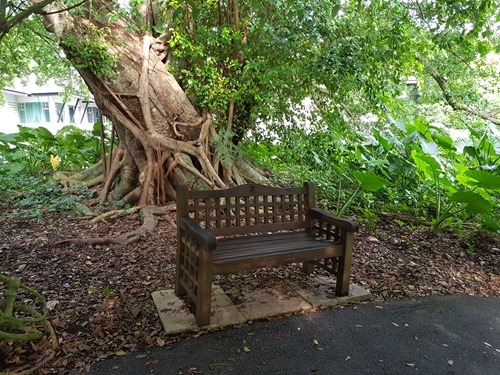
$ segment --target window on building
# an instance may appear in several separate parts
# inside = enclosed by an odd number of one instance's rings
[[[64,107],[65,107],[64,103],[56,103],[56,109],[58,118],[58,122],[64,122],[65,117],[64,114]]]
[[[20,123],[24,124],[28,123],[27,122],[26,108],[25,103],[18,103],[18,110]]]
[[[87,110],[88,122],[90,123],[94,123],[99,121],[99,109],[96,107],[88,107]]]
[[[76,122],[75,121],[74,116],[75,118],[75,107],[73,105],[69,105],[68,107],[70,119],[71,124],[72,123]]]
[[[50,122],[50,115],[49,106],[48,102],[31,102],[29,103],[18,103],[18,110],[20,122],[23,124],[30,124],[43,123]]]

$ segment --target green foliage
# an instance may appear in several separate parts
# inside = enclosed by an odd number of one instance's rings
[[[446,80],[453,98],[470,107],[492,112],[499,107],[498,80],[500,73],[498,62],[491,62],[491,51],[499,51],[498,34],[499,4],[496,0],[396,1],[281,0],[245,1],[169,0],[160,4],[152,33],[166,32],[169,44],[167,68],[174,74],[193,103],[212,114],[219,134],[211,140],[211,146],[223,164],[229,165],[240,150],[234,144],[259,123],[265,125],[265,131],[253,132],[258,144],[244,143],[243,151],[262,165],[275,171],[280,180],[290,182],[315,181],[325,205],[339,213],[360,212],[371,218],[375,210],[389,208],[412,211],[418,216],[433,218],[434,229],[472,219],[490,227],[498,223],[498,178],[499,149],[498,134],[473,118],[443,110],[443,91],[415,57],[423,56]],[[111,76],[116,57],[109,54],[106,47],[119,41],[113,39],[109,22],[127,19],[127,30],[144,32],[147,26],[140,12],[143,0],[133,0],[127,9],[121,6],[101,14],[98,7],[75,10],[73,16],[91,16],[97,19],[81,37],[66,38],[62,42],[77,68],[91,70],[101,76]],[[99,155],[95,144],[89,145],[77,135],[63,147],[55,147],[59,139],[40,130],[29,142],[20,139],[0,140],[2,163],[0,170],[15,175],[27,172],[37,177],[50,154],[62,155],[62,169],[76,169],[82,153]],[[31,71],[26,56],[34,56],[40,68],[54,65],[58,50],[35,17],[0,42],[0,63],[4,59],[6,73],[0,76],[4,82]],[[403,84],[410,75],[417,78],[410,101],[400,97],[409,89]],[[447,131],[454,128],[468,129],[470,137],[462,139],[452,138]],[[379,123],[367,124],[359,119],[366,114],[378,115]],[[222,130],[229,128],[229,103],[234,104],[231,132]],[[311,100],[311,112],[306,114],[302,111],[305,99]]]
[[[236,146],[232,141],[232,138],[236,135],[233,131],[221,130],[211,138],[211,143],[214,148],[215,154],[220,158],[221,162],[224,166],[229,167],[238,153],[238,150]]]
[[[439,231],[443,225],[456,225],[470,219],[489,229],[497,230],[499,220],[500,172],[500,136],[494,128],[470,129],[470,137],[466,139],[453,139],[447,135],[448,129],[433,126],[419,116],[414,122],[405,125],[391,118],[390,123],[370,129],[347,133],[331,127],[324,131],[307,132],[296,128],[287,128],[278,140],[261,141],[257,144],[245,143],[245,153],[258,163],[276,172],[281,182],[299,184],[306,180],[315,181],[324,205],[340,214],[357,212],[369,217],[376,211],[391,209],[402,211],[411,211],[418,217],[426,218],[430,216],[434,231]]]
[[[26,79],[30,74],[34,74],[38,83],[45,82],[50,79],[54,79],[55,83],[64,88],[67,96],[73,93],[87,94],[88,90],[84,87],[82,79],[76,75],[69,62],[63,55],[58,47],[56,38],[45,30],[40,18],[35,15],[24,19],[6,32],[0,30],[0,88],[11,86],[15,78]],[[19,14],[30,8],[25,1],[14,0],[7,3],[5,18],[12,20]],[[3,93],[0,89],[0,105],[4,102]],[[72,0],[64,0],[68,5],[72,5]],[[3,18],[0,14],[0,25]]]
[[[93,132],[85,131],[72,126],[66,126],[54,135],[44,127],[34,128],[19,126],[19,133],[7,134],[0,133],[0,184],[2,188],[0,194],[5,202],[10,202],[17,210],[13,215],[28,216],[40,216],[45,212],[74,210],[76,202],[88,197],[93,193],[84,188],[76,195],[71,196],[63,193],[60,184],[51,178],[53,171],[50,161],[51,154],[61,156],[62,161],[58,169],[65,171],[77,171],[95,164],[101,157],[99,133],[98,128],[100,124],[96,124]]]
[[[72,125],[64,126],[55,136],[45,127],[32,128],[19,125],[17,133],[9,134],[0,133],[0,175],[8,173],[27,173],[33,176],[37,176],[51,170],[50,155],[58,155],[63,159],[59,169],[65,171],[77,171],[95,164],[101,157],[99,130],[99,123],[96,123],[92,132],[82,130]]]
[[[70,35],[59,42],[64,49],[72,63],[72,66],[77,69],[87,69],[102,78],[107,77],[114,77],[116,74],[114,67],[117,57],[108,52],[108,48],[112,41],[116,43],[119,41],[113,40],[110,28],[98,28],[90,23],[85,34],[83,33],[78,37]]]
[[[63,192],[60,184],[49,176],[45,175],[35,177],[22,174],[0,174],[0,183],[3,189],[0,196],[4,202],[10,205],[14,209],[10,214],[15,217],[42,217],[45,213],[54,212],[75,211],[77,202],[90,198],[94,192],[89,190],[85,187],[81,188],[78,194],[69,195]]]

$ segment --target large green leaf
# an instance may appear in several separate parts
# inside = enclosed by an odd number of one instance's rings
[[[389,151],[392,148],[393,142],[381,135],[379,131],[375,129],[373,132],[373,134],[382,147],[383,147],[385,151]]]
[[[353,172],[354,177],[356,178],[362,188],[369,191],[376,191],[387,185],[389,181],[376,175],[375,173],[371,172],[359,172],[355,171],[357,172]]]
[[[26,168],[25,167],[23,164],[19,163],[10,163],[9,166],[10,172],[15,173],[17,173],[22,171]]]
[[[500,175],[480,170],[467,170],[464,174],[473,179],[468,181],[468,185],[474,186],[481,187],[485,189],[500,190]]]
[[[423,172],[429,177],[433,178],[437,178],[438,174],[442,171],[441,166],[436,160],[433,156],[424,154],[415,150],[412,150],[411,155],[417,166],[419,170]]]
[[[448,136],[438,135],[434,135],[433,138],[436,143],[443,149],[449,151],[455,151],[456,149],[452,138]]]
[[[463,192],[457,192],[451,195],[449,198],[451,201],[463,203],[467,204],[465,210],[467,213],[472,215],[477,214],[487,214],[492,210],[493,206],[491,202],[487,200],[479,194],[475,192],[471,191],[465,191]]]
[[[47,128],[43,127],[37,127],[36,130],[37,136],[42,139],[47,140],[55,140],[55,138],[54,136]]]
[[[438,147],[436,143],[434,141],[430,140],[426,140],[424,136],[419,135],[418,137],[420,142],[421,147],[424,152],[429,155],[437,155],[438,153]]]
[[[17,140],[16,134],[5,134],[0,132],[0,142],[5,143],[15,143]]]
[[[18,160],[26,157],[30,154],[27,151],[23,150],[17,150],[11,155],[11,159],[14,160]]]

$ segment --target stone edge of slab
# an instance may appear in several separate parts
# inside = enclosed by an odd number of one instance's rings
[[[300,311],[306,311],[317,309],[322,309],[364,301],[371,298],[370,292],[351,282],[349,296],[339,297],[315,293],[310,290],[303,289],[292,283],[288,283],[297,292],[293,304],[280,303],[280,309],[276,309],[276,300],[270,300],[272,307],[266,312],[264,303],[255,300],[251,303],[243,303],[239,310],[232,302],[220,286],[213,286],[212,299],[212,308],[211,325],[198,328],[194,317],[183,300],[175,295],[173,289],[157,291],[151,294],[159,315],[163,328],[168,335],[174,335],[187,332],[196,332],[202,330],[214,330],[229,326],[234,326],[246,323],[248,321],[262,319],[269,317],[291,314]],[[257,297],[263,293],[273,294],[279,298],[279,292],[270,288],[258,290]]]

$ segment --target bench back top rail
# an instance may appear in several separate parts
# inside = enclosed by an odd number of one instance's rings
[[[221,190],[188,190],[187,186],[180,186],[177,192],[177,212],[179,217],[188,217],[193,219],[203,228],[208,230],[215,235],[229,235],[244,234],[306,228],[310,228],[310,222],[308,214],[308,210],[315,207],[314,192],[314,187],[312,183],[306,182],[303,187],[290,187],[284,188],[272,187],[256,184],[249,184]]]

